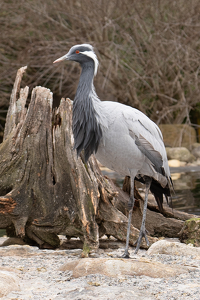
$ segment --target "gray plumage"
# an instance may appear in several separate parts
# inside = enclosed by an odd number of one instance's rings
[[[154,195],[160,209],[162,212],[163,194],[167,200],[170,195],[169,183],[171,182],[170,172],[165,149],[161,132],[157,125],[141,112],[131,107],[115,102],[105,101],[101,102],[96,93],[93,84],[93,79],[96,74],[98,66],[98,61],[92,46],[87,44],[77,45],[72,47],[67,54],[55,61],[70,60],[75,61],[80,63],[82,70],[73,105],[73,121],[74,147],[79,155],[83,149],[86,162],[93,152],[97,159],[104,165],[120,174],[131,178],[131,193],[128,205],[129,209],[129,219],[127,233],[127,242],[124,257],[129,257],[128,248],[132,211],[134,204],[134,179],[138,180],[146,185],[146,191],[142,225],[140,231],[139,238],[137,244],[136,253],[138,250],[143,236],[148,244],[148,240],[145,231],[145,225],[146,211],[148,196],[148,190],[150,189]]]

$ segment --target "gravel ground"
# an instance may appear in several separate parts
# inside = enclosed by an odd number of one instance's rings
[[[174,256],[163,254],[148,256],[146,250],[140,250],[138,255],[134,255],[134,249],[130,250],[131,258],[146,257],[152,261],[160,262],[167,265],[177,265],[193,267],[194,270],[186,274],[182,274],[178,276],[169,278],[151,278],[147,276],[126,276],[115,278],[109,277],[99,274],[91,275],[78,278],[72,278],[72,272],[60,272],[58,268],[67,262],[80,259],[81,249],[69,250],[40,250],[36,247],[24,246],[10,246],[6,247],[2,247],[1,251],[8,251],[8,249],[17,249],[21,248],[26,249],[26,255],[16,255],[8,256],[4,254],[1,256],[0,267],[17,270],[17,276],[19,280],[21,290],[18,292],[12,292],[7,296],[0,299],[4,300],[9,299],[29,300],[27,299],[42,300],[51,300],[72,299],[74,300],[113,299],[117,300],[130,299],[142,300],[157,299],[163,300],[168,299],[200,300],[200,261],[190,256]],[[123,252],[122,248],[115,250],[101,250],[98,257],[119,257]]]

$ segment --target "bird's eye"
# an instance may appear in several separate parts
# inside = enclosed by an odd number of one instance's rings
[[[76,54],[79,54],[81,52],[78,50],[76,50]]]

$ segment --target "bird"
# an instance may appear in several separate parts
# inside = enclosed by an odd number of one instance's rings
[[[147,246],[149,246],[145,225],[149,189],[153,194],[157,202],[160,211],[163,212],[163,194],[167,201],[171,198],[171,193],[172,181],[162,134],[158,126],[142,112],[130,106],[118,102],[110,101],[101,101],[97,95],[93,82],[97,72],[99,63],[96,55],[93,46],[89,44],[80,44],[72,46],[68,53],[52,62],[57,63],[65,60],[74,61],[80,64],[81,70],[79,81],[73,103],[72,127],[74,138],[74,148],[79,156],[83,149],[85,161],[86,163],[91,155],[94,154],[97,160],[103,165],[123,176],[129,176],[131,185],[130,192],[130,197],[128,203],[128,220],[125,251],[122,257],[129,258],[129,240],[132,215],[135,200],[134,197],[134,180],[142,182],[145,186],[145,193],[142,223],[140,229],[139,236],[136,243],[135,255],[138,251],[144,236]]]

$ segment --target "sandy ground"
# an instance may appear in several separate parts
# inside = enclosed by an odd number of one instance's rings
[[[62,271],[59,269],[67,263],[75,261],[84,261],[80,256],[82,249],[62,250],[41,250],[36,247],[12,245],[5,247],[0,247],[0,270],[7,270],[16,276],[20,290],[11,292],[6,296],[0,299],[25,300],[31,299],[38,300],[44,299],[52,300],[71,299],[75,300],[112,299],[134,299],[138,300],[157,299],[163,300],[168,299],[186,299],[195,300],[200,299],[200,260],[190,255],[174,255],[160,254],[148,255],[147,250],[140,250],[136,256],[134,253],[134,248],[130,248],[131,259],[129,260],[130,264],[135,260],[139,262],[143,260],[149,263],[150,268],[158,262],[163,264],[163,269],[173,265],[174,269],[181,267],[188,268],[188,271],[179,275],[165,278],[156,278],[148,276],[133,274],[132,276],[120,273],[120,269],[116,269],[116,276],[107,276],[96,271],[96,273],[87,275],[80,270],[80,276],[76,278],[73,277],[73,271]],[[100,249],[97,256],[93,258],[95,266],[101,258],[115,259],[123,254],[124,244],[119,242],[119,249]],[[0,245],[6,239],[0,238]],[[140,263],[138,268],[140,270]]]

